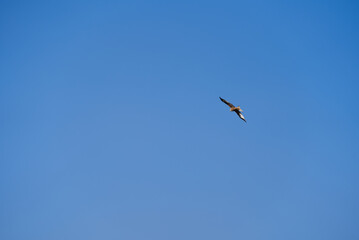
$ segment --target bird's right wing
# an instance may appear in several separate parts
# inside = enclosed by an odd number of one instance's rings
[[[234,108],[234,105],[228,102],[220,97],[219,97],[221,101],[228,105],[228,106],[232,108],[233,106]]]
[[[246,120],[241,112],[237,110],[235,110],[235,111],[240,118],[244,121],[246,122]]]

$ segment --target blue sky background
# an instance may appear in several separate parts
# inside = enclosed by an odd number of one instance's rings
[[[359,239],[359,127],[359,82],[359,4],[354,1],[206,1],[1,1],[0,12],[0,240],[114,239],[139,240],[244,239],[248,240]],[[220,96],[242,107],[248,123],[244,123],[219,100]]]

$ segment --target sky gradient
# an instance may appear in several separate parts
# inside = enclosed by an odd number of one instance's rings
[[[359,30],[359,4],[354,1],[95,1],[1,1],[0,9],[0,239],[13,240],[107,239],[140,240],[244,239],[248,240],[359,239],[359,106]],[[247,124],[242,121],[221,102],[219,96],[243,108]]]

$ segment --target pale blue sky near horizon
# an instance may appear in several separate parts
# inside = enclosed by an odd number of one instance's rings
[[[324,239],[328,240],[359,239],[359,126],[359,67],[359,4],[353,1],[110,1],[1,1],[0,9],[0,239],[8,240],[107,239],[144,240],[211,239],[282,240]],[[243,108],[247,124],[241,120],[220,101],[219,96]]]

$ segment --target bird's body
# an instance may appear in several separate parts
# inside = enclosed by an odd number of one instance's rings
[[[231,106],[230,111],[234,111],[239,110],[237,111],[242,111],[240,107],[239,106],[237,107],[232,107]]]
[[[230,111],[232,112],[232,111],[236,112],[239,117],[244,121],[246,122],[246,121],[242,113],[242,109],[238,106],[236,107],[232,104],[228,102],[220,97],[220,100],[226,104],[230,107]]]

